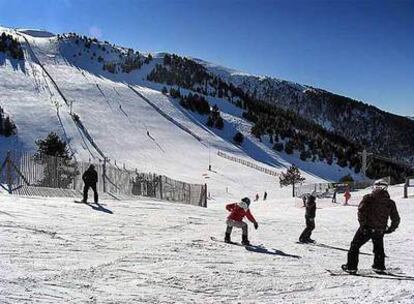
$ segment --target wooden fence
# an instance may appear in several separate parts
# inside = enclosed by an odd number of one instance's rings
[[[26,186],[44,188],[52,188],[82,191],[83,187],[82,175],[90,165],[91,163],[70,160],[53,156],[43,155],[33,155],[26,153],[11,153],[9,152],[0,167],[0,186],[5,189],[10,193],[14,193],[21,188]],[[172,179],[168,177],[151,173],[143,173],[113,166],[105,161],[94,165],[98,175],[98,180],[97,187],[98,191],[114,195],[118,195],[131,197],[138,196],[150,197],[189,204],[203,207],[207,207],[207,188],[206,184],[202,185],[196,184],[191,184]]]
[[[238,157],[232,156],[221,151],[218,151],[217,154],[219,156],[232,161],[243,165],[254,169],[260,171],[264,173],[275,177],[281,175],[277,172],[264,167],[258,165],[254,163]]]

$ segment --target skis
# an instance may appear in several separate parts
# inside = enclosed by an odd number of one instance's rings
[[[399,271],[399,267],[394,269],[390,269],[383,272],[375,272],[374,270],[368,269],[362,269],[357,271],[357,273],[353,274],[346,272],[342,270],[334,270],[326,269],[327,272],[332,276],[355,276],[373,278],[383,279],[400,280],[405,280],[414,281],[414,277],[413,276],[409,276],[402,273],[396,273]]]

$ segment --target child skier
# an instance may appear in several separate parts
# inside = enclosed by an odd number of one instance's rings
[[[302,233],[299,238],[299,242],[304,243],[314,243],[315,241],[310,238],[313,230],[314,230],[315,226],[316,206],[316,197],[312,194],[307,197],[305,205],[306,209],[305,217],[306,223],[306,227]]]
[[[226,221],[227,227],[224,241],[227,243],[231,243],[231,238],[230,238],[233,226],[242,229],[242,245],[250,245],[248,238],[248,228],[247,224],[243,220],[245,215],[254,225],[255,229],[258,229],[258,224],[249,209],[250,202],[249,198],[245,197],[238,203],[234,203],[226,205],[226,209],[231,212]]]

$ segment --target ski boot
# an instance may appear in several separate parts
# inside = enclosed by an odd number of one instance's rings
[[[355,274],[357,273],[357,269],[349,269],[347,264],[343,264],[341,267],[343,271],[344,271],[350,274]]]
[[[375,273],[380,274],[384,274],[386,273],[386,269],[385,266],[379,267],[375,266],[377,265],[372,265],[372,269]]]
[[[228,233],[225,234],[224,242],[227,243],[231,243],[231,241],[230,234]]]
[[[307,238],[305,242],[308,243],[315,243],[315,240],[314,240],[310,238],[308,238],[308,240]]]
[[[250,244],[249,240],[248,239],[247,235],[242,235],[242,240],[241,244],[245,246],[249,246]]]

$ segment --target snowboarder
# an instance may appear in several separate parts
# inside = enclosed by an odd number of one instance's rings
[[[263,201],[265,201],[267,198],[267,193],[265,190],[263,197]]]
[[[384,259],[385,257],[383,240],[384,234],[389,234],[396,230],[400,222],[400,218],[394,201],[390,199],[390,196],[387,190],[388,184],[385,180],[381,179],[374,183],[372,193],[364,196],[358,207],[358,219],[360,226],[353,239],[348,253],[347,264],[342,265],[343,270],[352,274],[356,273],[358,268],[359,249],[367,242],[371,239],[373,243],[374,263],[372,266],[373,270],[380,273],[386,271]],[[391,220],[391,224],[388,228],[387,224],[389,216]]]
[[[336,204],[336,200],[337,190],[335,187],[334,190],[332,198],[332,203]]]
[[[348,205],[348,202],[351,197],[350,189],[349,186],[346,188],[346,190],[344,194],[345,200],[345,204],[343,205]]]
[[[231,238],[230,238],[233,227],[242,228],[242,245],[250,245],[248,238],[248,228],[247,223],[243,221],[244,215],[254,224],[254,228],[258,230],[258,224],[257,222],[251,213],[249,208],[250,202],[249,198],[245,197],[238,203],[234,203],[226,205],[226,209],[231,212],[226,221],[227,227],[224,241],[227,243],[231,243]]]
[[[91,187],[94,193],[94,202],[98,204],[98,196],[97,189],[98,175],[93,164],[91,164],[87,170],[86,170],[82,176],[82,180],[84,181],[83,198],[83,202],[87,204],[88,195],[88,191]]]
[[[315,226],[316,206],[316,197],[314,194],[310,194],[305,201],[306,207],[305,217],[306,227],[303,231],[299,238],[299,242],[304,243],[314,243],[315,241],[310,238],[313,230],[314,230]]]

